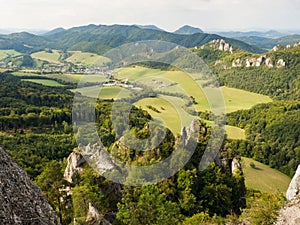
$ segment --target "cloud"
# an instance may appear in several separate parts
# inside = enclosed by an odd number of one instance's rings
[[[2,22],[2,27],[45,28],[51,28],[63,26],[68,27],[93,23],[100,24],[111,24],[115,23],[126,24],[155,24],[169,30],[173,30],[182,25],[189,24],[203,28],[232,29],[250,28],[252,27],[271,28],[275,29],[288,27],[299,28],[298,22],[300,13],[300,0],[234,0],[189,0],[185,1],[169,0],[95,0],[12,0],[7,1],[0,0],[0,18]]]

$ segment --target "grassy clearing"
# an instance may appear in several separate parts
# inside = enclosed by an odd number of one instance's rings
[[[162,122],[164,126],[171,130],[174,134],[182,132],[181,131],[182,126],[181,122],[180,117],[183,112],[178,109],[181,109],[181,107],[179,108],[174,105],[167,100],[161,97],[159,98],[146,98],[142,99],[135,103],[135,106],[140,107],[145,110],[148,111],[151,116],[155,119]],[[154,109],[149,109],[148,106],[150,106],[154,107],[157,111],[152,110]]]
[[[226,112],[228,113],[243,109],[249,109],[253,107],[254,105],[262,103],[268,103],[273,101],[270,97],[263,95],[250,92],[238,89],[226,87],[221,87],[225,101],[226,108]]]
[[[60,64],[58,63],[60,63],[59,58],[60,60],[60,52],[57,50],[52,50],[52,52],[48,52],[44,51],[38,52],[31,54],[31,57],[38,60],[46,61],[50,63]]]
[[[221,104],[217,97],[218,89],[201,89],[201,81],[196,80],[189,75],[181,71],[162,71],[158,69],[152,69],[136,66],[134,67],[130,67],[119,69],[118,73],[121,78],[129,78],[130,81],[137,81],[142,82],[152,87],[152,84],[154,80],[164,84],[168,87],[159,88],[159,90],[167,92],[178,93],[182,93],[188,96],[193,96],[198,104],[195,106],[196,110],[201,111],[210,110],[210,105],[207,99],[206,94],[210,95],[211,103],[213,107],[220,108]],[[221,87],[220,90],[224,98],[224,103],[226,108],[224,112],[228,113],[243,109],[248,109],[259,103],[266,103],[272,101],[270,97],[238,89],[225,87]],[[172,87],[168,85],[173,84]]]
[[[48,74],[42,75],[34,73],[32,73],[29,71],[24,72],[20,71],[22,72],[14,72],[13,75],[18,76],[31,76],[41,77],[58,79],[63,80],[67,82],[75,83],[79,83],[80,80],[83,79],[83,82],[103,82],[107,80],[105,76],[104,75],[94,74],[85,75],[79,74]]]
[[[53,80],[41,79],[22,79],[22,81],[31,82],[32,82],[44,85],[46,86],[59,87],[63,86],[63,85]]]
[[[71,91],[75,92],[75,91],[80,93],[85,96],[96,98],[98,97],[101,99],[117,99],[129,97],[130,91],[126,89],[119,87],[108,87],[90,86],[92,87],[87,87],[75,89],[71,90]]]
[[[243,158],[242,161],[243,170],[245,174],[245,178],[246,186],[249,188],[259,190],[266,193],[277,193],[275,192],[285,193],[288,187],[291,180],[289,177],[282,173],[252,159],[247,158]],[[254,163],[255,167],[255,168],[250,167],[250,163]]]
[[[22,54],[14,50],[0,50],[0,60],[1,60],[9,56],[12,57],[18,56]]]
[[[66,59],[66,61],[76,64],[93,65],[101,66],[111,61],[108,58],[92,53],[83,52],[79,51],[72,51],[72,56]]]
[[[246,139],[245,130],[237,127],[226,125],[225,129],[226,131],[227,137],[230,139],[244,140]]]

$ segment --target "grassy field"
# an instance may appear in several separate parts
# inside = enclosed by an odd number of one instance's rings
[[[118,71],[120,78],[129,78],[130,81],[138,81],[147,85],[155,89],[155,85],[153,85],[153,82],[160,83],[160,86],[165,86],[167,87],[158,88],[159,90],[168,92],[177,93],[182,93],[188,96],[193,96],[198,104],[195,106],[198,111],[210,110],[210,108],[206,95],[207,94],[211,95],[211,102],[217,108],[221,105],[219,101],[217,102],[213,94],[217,93],[217,89],[212,89],[206,88],[205,93],[201,87],[201,81],[196,80],[189,75],[181,71],[162,71],[158,69],[151,69],[137,66],[133,67],[123,68]],[[231,88],[225,87],[221,87],[220,90],[224,98],[225,109],[226,113],[228,113],[243,109],[248,109],[259,103],[266,103],[272,101],[270,97],[242,90]],[[168,85],[173,84],[172,87]],[[216,101],[214,104],[213,101]]]
[[[14,72],[13,75],[18,76],[35,76],[40,77],[42,76],[46,78],[51,78],[63,80],[67,82],[76,83],[78,83],[82,78],[84,82],[103,82],[107,80],[105,76],[104,75],[94,74],[85,75],[79,74],[48,74],[42,75],[38,74],[28,71],[22,72]]]
[[[273,101],[270,97],[263,95],[250,92],[238,89],[226,87],[221,87],[222,92],[225,100],[226,110],[227,114],[228,113],[243,109],[249,109],[253,107],[254,105],[262,103],[268,103]]]
[[[245,178],[246,186],[249,188],[259,190],[266,193],[277,193],[275,192],[285,193],[288,187],[291,180],[289,177],[282,173],[265,165],[258,162],[252,159],[247,158],[243,158],[242,160],[242,164],[243,170],[245,174]],[[250,163],[254,163],[255,167],[255,168],[250,167]]]
[[[98,86],[90,86],[92,87],[87,87],[75,89],[71,90],[71,91],[75,92],[76,91],[86,96],[95,98],[98,97],[101,99],[118,99],[126,97],[129,97],[130,91],[120,87],[102,87],[102,88]]]
[[[76,64],[92,65],[101,66],[105,64],[110,61],[108,58],[101,56],[96,54],[83,52],[79,51],[74,51],[70,52],[73,55],[67,59],[66,61]]]
[[[246,139],[245,130],[242,129],[237,127],[226,125],[225,127],[227,136],[229,139],[233,139],[244,140]]]
[[[135,106],[140,107],[145,110],[148,111],[151,116],[155,119],[162,122],[160,123],[164,124],[164,126],[168,128],[175,134],[180,134],[182,126],[187,126],[191,123],[192,117],[183,111],[180,104],[180,99],[175,98],[174,99],[170,99],[173,97],[168,98],[168,97],[164,98],[161,96],[158,98],[146,98],[142,99],[135,103]],[[157,110],[154,110],[148,107],[150,106]],[[174,105],[174,102],[178,102],[176,103]]]
[[[57,64],[61,62],[59,60],[60,56],[60,52],[57,50],[52,50],[52,52],[51,53],[44,51],[38,52],[31,54],[31,57],[38,60],[46,61],[48,62]]]
[[[9,56],[13,57],[21,55],[22,54],[14,50],[0,50],[0,60],[1,60]]]
[[[58,87],[63,86],[63,85],[53,80],[41,79],[22,79],[22,81],[32,82],[40,84],[47,86]]]

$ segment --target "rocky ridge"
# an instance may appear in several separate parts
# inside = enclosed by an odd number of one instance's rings
[[[232,65],[232,67],[248,67],[246,68],[253,67],[259,67],[263,65],[267,66],[269,68],[278,67],[276,68],[281,68],[286,66],[286,62],[282,59],[279,59],[274,65],[274,62],[272,62],[271,58],[266,55],[255,58],[257,57],[248,58],[244,60],[239,58],[235,60],[233,60]]]
[[[27,175],[25,171],[12,160],[10,156],[9,156],[0,145],[0,156],[1,154],[0,163],[0,225],[23,224],[54,225],[59,223],[53,210],[46,200],[43,196],[41,191],[30,179]]]
[[[213,49],[222,51],[227,52],[231,52],[229,53],[233,54],[234,50],[233,46],[225,41],[226,40],[221,39],[217,39],[212,41],[207,44],[201,46],[200,49],[203,49],[208,46],[209,47]],[[198,47],[195,47],[195,49],[198,49]]]

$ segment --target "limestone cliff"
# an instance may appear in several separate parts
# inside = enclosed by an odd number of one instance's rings
[[[88,162],[90,166],[102,175],[107,172],[112,172],[110,171],[118,170],[118,168],[114,163],[108,152],[101,147],[100,145],[96,144],[93,145],[89,144],[86,146],[80,144],[78,147],[79,151],[77,150],[72,152],[69,156],[67,160],[68,163],[64,173],[64,179],[71,183],[73,182],[73,177],[76,172],[80,172],[79,173],[83,170],[83,166]]]
[[[25,224],[35,224],[44,225],[59,224],[55,215],[51,207],[47,202],[43,196],[41,191],[29,178],[24,170],[14,162],[8,154],[0,146],[0,217],[0,225]]]

